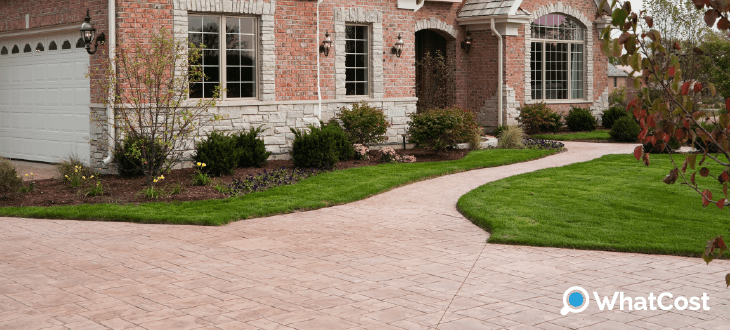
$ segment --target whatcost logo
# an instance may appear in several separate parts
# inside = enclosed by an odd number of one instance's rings
[[[600,297],[597,292],[593,292],[594,299],[600,310],[613,310],[618,304],[619,310],[655,310],[659,309],[667,311],[675,308],[678,310],[690,310],[695,311],[701,308],[706,311],[711,310],[708,305],[709,297],[705,292],[701,297],[690,297],[678,296],[675,298],[670,292],[664,292],[655,297],[652,292],[646,297],[639,296],[635,297],[624,296],[624,292],[615,292],[611,298],[608,296]],[[583,312],[588,306],[589,302],[589,296],[587,291],[581,287],[574,286],[564,292],[563,301],[563,307],[560,312],[562,315],[566,315],[570,312],[575,313]]]

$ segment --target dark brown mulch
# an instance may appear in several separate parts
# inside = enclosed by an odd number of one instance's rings
[[[141,191],[147,187],[144,177],[125,178],[113,175],[102,175],[101,180],[104,192],[103,196],[87,197],[57,179],[37,180],[34,184],[34,190],[28,193],[16,195],[5,199],[0,199],[0,207],[17,206],[39,206],[72,205],[104,203],[116,203],[121,204],[160,201],[166,202],[217,199],[222,199],[228,197],[214,189],[215,183],[207,186],[195,186],[191,184],[191,178],[195,171],[191,168],[170,171],[165,175],[165,179],[155,187],[170,192],[178,182],[182,189],[180,194],[163,194],[158,200],[151,200],[142,196]],[[396,149],[397,154],[414,155],[418,162],[426,162],[456,160],[463,158],[470,151],[466,150],[451,150],[438,154],[429,150],[419,149],[409,149],[404,152]],[[280,168],[294,169],[292,160],[271,160],[263,168],[237,168],[233,175],[214,178],[215,182],[221,184],[228,184],[234,179],[258,174],[266,170],[272,170]],[[380,164],[380,152],[371,150],[369,160],[350,160],[337,163],[335,167],[339,170],[364,166],[371,166]]]

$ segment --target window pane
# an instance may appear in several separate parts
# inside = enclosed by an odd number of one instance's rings
[[[345,44],[345,52],[348,53],[356,53],[356,45],[355,47],[356,42],[351,40],[347,40]]]
[[[219,21],[218,17],[212,16],[204,16],[203,19],[203,32],[215,33],[216,35],[219,31]]]
[[[346,26],[345,33],[345,38],[348,39],[355,39],[355,26]]]
[[[545,90],[547,95],[547,99],[567,99],[568,79],[568,44],[562,43],[545,43],[545,71],[546,75],[545,86]]]
[[[367,27],[363,26],[357,26],[356,29],[356,39],[367,39]]]
[[[256,19],[249,17],[228,17],[226,21],[226,37],[227,59],[226,68],[229,91],[226,96],[229,98],[243,98],[256,96],[256,47],[258,40],[255,34],[255,25]]]
[[[355,81],[356,79],[356,69],[346,69],[346,81]]]
[[[555,40],[584,40],[585,28],[579,21],[571,17],[560,14],[548,14],[536,19],[531,25],[531,34],[532,38]]]
[[[188,31],[191,32],[202,32],[202,26],[203,18],[201,17],[193,16],[189,16],[188,19]]]
[[[217,66],[203,66],[203,71],[205,75],[205,82],[218,82],[219,80],[219,67]]]
[[[356,65],[356,61],[355,59],[356,55],[352,55],[348,54],[347,56],[346,54],[346,67],[355,67]]]
[[[531,99],[542,99],[542,82],[543,78],[542,71],[542,66],[543,46],[542,42],[533,42],[531,45],[531,54],[530,52],[531,60]]]
[[[356,80],[359,81],[367,81],[367,69],[356,69]]]
[[[190,90],[189,92],[190,98],[201,98],[203,97],[202,92],[202,84],[200,83],[190,84]]]
[[[206,98],[210,98],[214,96],[214,94],[215,90],[218,85],[217,83],[204,83],[203,86],[203,97]]]
[[[355,87],[355,83],[346,83],[346,95],[357,95],[356,92]]]
[[[355,57],[356,61],[355,66],[358,67],[366,67],[367,65],[367,55],[356,55]]]
[[[367,53],[367,41],[363,40],[364,41],[357,41],[355,42],[356,46],[355,52],[360,53]]]
[[[571,98],[576,99],[580,99],[584,98],[583,93],[584,88],[583,83],[583,74],[584,76],[583,67],[583,44],[571,44],[571,88],[572,92],[571,94]]]
[[[206,33],[207,34],[203,34],[203,44],[207,50],[218,50],[219,48],[219,39],[218,34],[214,34]]]
[[[213,65],[217,66],[219,63],[219,52],[216,50],[204,50],[203,53],[203,65]]]
[[[188,36],[188,42],[200,47],[202,46],[202,34],[196,33],[189,33]]]

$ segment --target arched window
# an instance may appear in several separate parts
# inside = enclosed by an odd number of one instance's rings
[[[49,45],[49,51],[52,51],[57,50],[57,43],[56,45],[55,41],[51,41],[51,43]]]
[[[23,51],[25,52],[23,53],[30,53],[32,50],[30,45],[28,44],[26,44]]]
[[[14,46],[11,53],[14,54],[15,54],[19,53],[19,49],[17,45],[14,45]]]
[[[42,43],[39,42],[36,47],[35,51],[38,52],[42,52],[44,51],[44,47]]]
[[[0,49],[0,55],[7,55],[8,53],[8,49],[4,46],[3,46],[1,51]]]
[[[85,46],[85,44],[82,38],[77,39],[76,48],[84,48]]]
[[[531,67],[531,99],[536,100],[553,100],[584,99],[584,47],[584,42],[586,31],[585,27],[578,21],[573,18],[560,14],[555,13],[542,16],[534,21],[531,25],[531,35],[532,39],[530,59]]]
[[[69,40],[65,40],[62,44],[62,49],[64,50],[71,49],[71,44]]]

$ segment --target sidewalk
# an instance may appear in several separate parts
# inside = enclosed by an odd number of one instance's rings
[[[411,184],[358,202],[317,210],[235,222],[225,227],[174,226],[103,222],[0,218],[0,329],[419,329],[730,329],[730,292],[723,284],[724,274],[730,271],[730,261],[715,261],[708,266],[699,258],[485,244],[489,234],[462,217],[454,205],[461,195],[485,183],[521,173],[593,159],[609,153],[630,153],[634,146],[623,144],[566,142],[568,152],[525,163],[471,171]],[[563,292],[574,285],[605,296],[619,290],[631,296],[666,293],[689,296],[710,295],[710,310],[600,311],[593,300],[584,313],[561,316]]]

